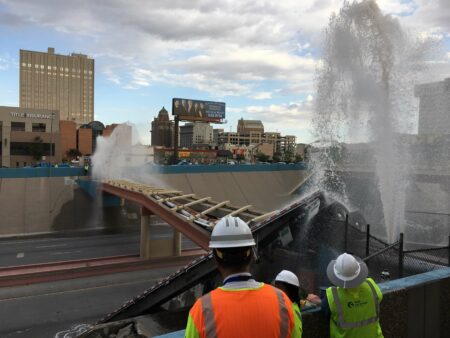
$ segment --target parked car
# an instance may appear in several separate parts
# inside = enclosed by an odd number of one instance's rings
[[[192,163],[185,160],[183,160],[179,162],[175,165],[192,165]]]

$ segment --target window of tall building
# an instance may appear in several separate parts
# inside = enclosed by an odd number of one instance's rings
[[[11,122],[11,131],[25,131],[25,122]]]
[[[35,132],[45,132],[46,130],[46,125],[43,123],[32,123],[32,131]]]

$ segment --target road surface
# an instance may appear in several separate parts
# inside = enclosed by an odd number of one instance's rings
[[[139,255],[140,236],[138,231],[133,229],[127,233],[111,234],[100,234],[86,235],[75,237],[43,238],[41,237],[37,238],[15,239],[9,240],[3,238],[0,242],[0,267],[24,265],[73,260],[125,255]],[[152,238],[167,238],[172,236],[172,228],[165,226],[160,226],[153,228]],[[197,246],[182,235],[182,248],[192,248]]]
[[[27,286],[0,288],[0,338],[54,338],[57,332],[61,332],[79,324],[94,322],[151,286],[156,281],[166,276],[179,268],[170,267],[156,270],[139,271],[80,279],[38,284]],[[161,330],[161,325],[155,323],[155,329]],[[64,337],[63,333],[59,337]]]

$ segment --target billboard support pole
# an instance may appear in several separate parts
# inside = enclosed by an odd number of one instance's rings
[[[179,129],[179,117],[180,116],[176,115],[174,117],[175,122],[174,131],[174,135],[173,146],[174,144],[173,150],[174,148],[172,162],[171,164],[175,164],[178,163],[178,147]]]

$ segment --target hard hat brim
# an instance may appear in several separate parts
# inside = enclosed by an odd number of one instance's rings
[[[254,239],[250,239],[252,240],[245,240],[225,241],[210,241],[209,243],[209,247],[210,249],[219,248],[233,248],[244,247],[255,246],[256,244]]]
[[[366,264],[358,257],[354,256],[360,265],[360,270],[358,275],[354,278],[350,280],[343,280],[336,275],[334,269],[335,264],[337,260],[333,260],[328,264],[327,271],[327,276],[332,283],[337,286],[344,288],[353,288],[358,286],[363,283],[366,279],[368,275],[368,269]]]

